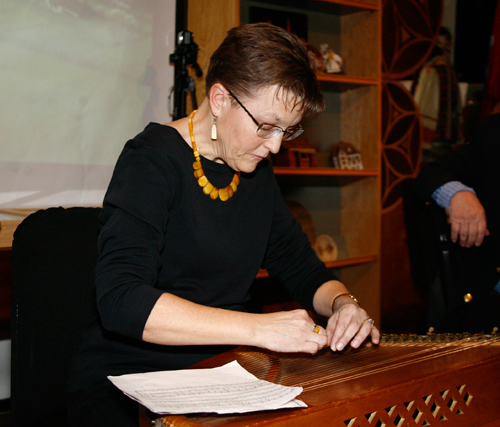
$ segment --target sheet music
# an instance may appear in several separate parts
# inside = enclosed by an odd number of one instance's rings
[[[236,360],[221,367],[206,369],[152,372],[108,377],[116,386],[132,399],[136,400],[153,412],[159,414],[216,413],[222,414],[239,413],[286,408],[308,407],[305,403],[295,398],[302,392],[302,387],[288,387],[260,380],[240,366]]]

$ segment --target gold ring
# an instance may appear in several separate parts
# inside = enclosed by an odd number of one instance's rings
[[[320,330],[320,327],[317,325],[315,325],[313,331],[314,333],[319,334]]]
[[[364,321],[368,321],[369,322],[373,325],[374,323],[374,319],[370,318],[366,318],[368,319],[364,319]]]

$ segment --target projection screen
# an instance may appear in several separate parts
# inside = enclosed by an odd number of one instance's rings
[[[138,133],[150,122],[170,122],[168,98],[174,77],[174,66],[169,63],[169,55],[175,51],[175,0],[1,0],[0,5],[0,81],[2,97],[0,116],[1,129],[0,150],[0,220],[16,219],[16,211],[58,206],[100,206],[117,157],[126,141]]]

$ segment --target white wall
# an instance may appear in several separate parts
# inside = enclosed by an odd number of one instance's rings
[[[169,64],[169,55],[175,50],[175,0],[1,0],[0,8],[0,219],[18,219],[7,213],[14,209],[33,209],[54,206],[100,206],[115,162],[126,140],[138,133],[149,121],[170,122],[167,99],[174,75],[174,67]],[[0,344],[0,400],[10,397],[10,340],[2,340]]]

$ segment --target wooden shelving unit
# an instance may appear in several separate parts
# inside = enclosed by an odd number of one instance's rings
[[[227,0],[223,2],[208,2],[204,0],[190,0],[188,7],[188,29],[193,32],[195,41],[200,47],[198,62],[203,70],[207,69],[210,56],[221,42],[230,28],[248,22],[250,7],[267,8],[290,14],[300,13],[308,16],[308,42],[317,47],[322,43],[328,43],[344,60],[343,74],[318,74],[327,102],[327,109],[317,120],[304,122],[305,136],[321,153],[330,153],[334,143],[342,141],[351,143],[361,152],[364,170],[339,170],[331,167],[303,168],[274,167],[275,174],[286,198],[291,198],[304,205],[313,218],[317,235],[326,234],[338,237],[342,247],[337,260],[325,264],[330,268],[334,268],[348,288],[363,301],[363,306],[378,323],[380,319],[380,245],[381,211],[380,193],[381,171],[381,0],[260,0]],[[201,80],[196,80],[198,103],[203,100],[205,87]],[[260,270],[257,279],[268,278],[267,271]]]

